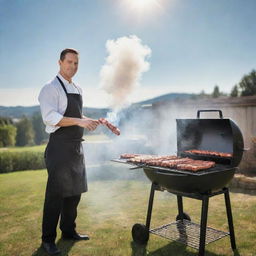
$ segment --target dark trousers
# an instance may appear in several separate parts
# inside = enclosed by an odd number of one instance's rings
[[[76,196],[68,197],[64,197],[50,195],[46,193],[44,205],[43,215],[42,230],[42,241],[47,242],[54,242],[56,238],[57,233],[56,232],[57,225],[60,217],[60,228],[64,234],[74,234],[76,226],[75,220],[77,216],[77,207],[80,202],[81,194]]]

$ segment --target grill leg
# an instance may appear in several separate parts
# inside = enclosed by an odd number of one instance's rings
[[[182,196],[177,195],[177,199],[178,209],[178,217],[179,215],[182,221],[183,219],[183,203]]]
[[[157,186],[153,183],[152,182],[151,188],[149,200],[148,207],[146,222],[146,226],[148,229],[149,231],[150,226],[152,211],[153,205],[154,195],[156,187]]]
[[[204,194],[202,201],[201,219],[200,232],[200,237],[199,252],[198,256],[204,256],[205,250],[206,231],[207,225],[208,207],[209,200],[209,196],[205,195]]]
[[[225,199],[226,209],[228,221],[230,237],[231,246],[233,250],[236,250],[236,246],[235,235],[234,231],[233,220],[231,208],[230,198],[229,193],[229,189],[227,188],[224,193]]]

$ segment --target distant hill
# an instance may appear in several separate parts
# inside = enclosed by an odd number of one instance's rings
[[[35,112],[40,112],[40,108],[38,104],[37,106],[28,106],[30,107],[18,106],[10,107],[0,106],[0,116],[2,117],[19,118],[23,116],[24,115],[28,116],[32,116]],[[187,99],[192,98],[196,96],[195,94],[181,93],[171,93],[163,95],[154,98],[139,102],[132,104],[138,106],[140,105],[151,104],[158,102],[165,101],[169,101],[179,99]],[[98,118],[104,116],[106,116],[106,113],[110,110],[107,108],[86,108],[88,107],[84,108],[84,113],[90,117]]]
[[[20,106],[10,107],[0,106],[0,117],[5,117],[16,118],[18,119],[22,117],[23,115],[31,117],[34,113],[41,111],[39,105],[35,106],[32,106],[28,107]],[[106,108],[88,108],[86,107],[82,110],[90,117],[96,117],[94,118],[105,116],[106,114],[109,110]]]
[[[164,101],[168,101],[180,99],[188,99],[192,98],[196,96],[196,94],[182,93],[168,93],[170,94],[165,94],[154,98],[139,102],[137,104],[141,105],[148,104],[152,104],[158,102]]]
[[[39,105],[37,106],[31,106],[27,107],[21,106],[12,106],[10,107],[0,106],[0,116],[2,117],[19,118],[23,116],[24,115],[29,116],[33,115],[33,113],[40,111]]]

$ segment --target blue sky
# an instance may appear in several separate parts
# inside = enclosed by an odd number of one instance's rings
[[[83,89],[86,106],[102,107],[106,106],[105,95],[99,87],[99,72],[105,61],[107,54],[105,45],[107,40],[131,35],[135,35],[141,39],[142,43],[150,47],[152,54],[148,60],[151,67],[142,77],[140,88],[131,100],[135,101],[160,95],[169,92],[189,92],[198,93],[203,90],[207,92],[212,92],[214,85],[218,84],[222,91],[229,92],[234,84],[239,82],[242,76],[256,68],[256,14],[256,0],[152,0],[159,3],[161,8],[155,11],[146,9],[144,12],[133,9],[126,2],[135,0],[0,0],[0,105],[38,105],[37,96],[41,88],[47,81],[51,80],[58,71],[58,60],[60,51],[68,46],[80,50],[80,59],[79,70],[74,79]]]

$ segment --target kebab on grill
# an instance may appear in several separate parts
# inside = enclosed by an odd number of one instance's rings
[[[133,158],[137,156],[139,156],[139,154],[135,154],[123,153],[125,154],[121,154],[120,157],[121,158],[126,159]]]
[[[122,154],[120,157],[124,159],[127,159],[127,162],[136,163],[134,164],[142,163],[153,166],[158,166],[178,169],[183,170],[197,171],[211,168],[215,166],[215,162],[212,161],[196,160],[186,157],[187,158],[182,158],[174,155],[170,155],[162,156],[157,155],[135,154],[129,154],[125,153],[127,154]]]
[[[187,153],[201,155],[217,156],[220,157],[232,157],[232,153],[217,152],[215,151],[201,150],[191,149],[193,150],[188,150],[184,152]]]
[[[127,159],[131,159],[135,158],[142,161],[153,160],[174,159],[175,159],[178,157],[174,155],[163,155],[161,156],[157,155],[141,154],[135,154],[125,153],[120,155],[120,158]]]
[[[99,121],[100,123],[104,125],[109,129],[115,134],[119,136],[120,134],[120,130],[115,126],[108,121],[104,118],[100,118]]]
[[[195,160],[193,160],[193,161],[185,163],[179,164],[177,165],[177,169],[184,170],[197,171],[211,168],[215,166],[215,162],[211,161]]]

